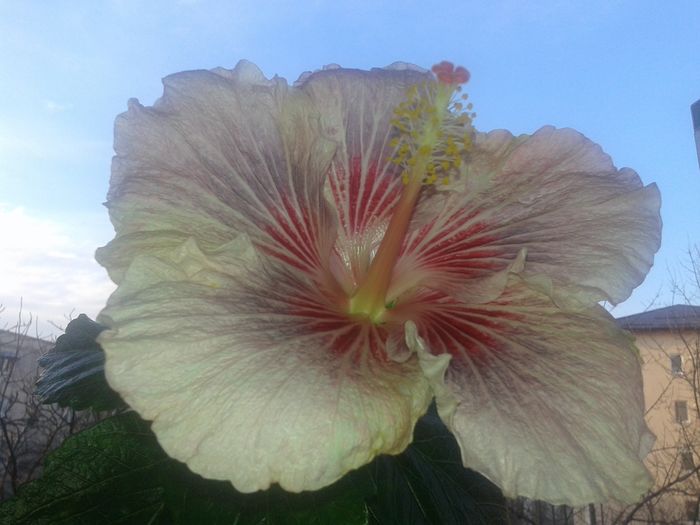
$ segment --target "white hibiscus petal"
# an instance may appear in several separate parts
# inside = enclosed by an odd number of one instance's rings
[[[482,473],[499,485],[507,496],[524,496],[557,504],[579,505],[613,499],[625,502],[634,502],[649,488],[651,479],[641,460],[648,452],[653,439],[645,424],[640,363],[630,338],[616,327],[611,317],[600,307],[569,313],[556,307],[546,295],[533,291],[519,277],[513,276],[503,296],[493,303],[478,306],[461,304],[443,295],[426,298],[424,315],[416,320],[418,335],[413,344],[426,346],[433,354],[447,353],[452,356],[444,385],[447,392],[436,390],[438,409],[460,444],[464,464]]]
[[[204,249],[215,248],[245,231],[255,243],[274,256],[286,255],[284,262],[308,273],[318,272],[330,252],[334,239],[335,221],[323,196],[323,183],[335,146],[320,136],[318,113],[307,96],[297,89],[289,88],[281,79],[267,80],[252,63],[242,62],[234,70],[198,71],[175,74],[164,79],[165,95],[150,109],[132,101],[128,112],[117,117],[115,129],[115,156],[107,205],[119,237],[136,233],[172,231],[195,237]],[[122,275],[131,257],[148,249],[142,238],[125,237],[121,240],[120,255],[108,262],[114,275]]]
[[[106,372],[109,383],[145,418],[153,421],[153,429],[165,451],[207,478],[230,480],[239,491],[252,492],[278,483],[288,491],[314,490],[330,484],[350,470],[363,466],[379,453],[398,454],[410,443],[415,422],[427,409],[432,393],[416,359],[398,363],[382,358],[385,336],[370,324],[356,325],[326,309],[326,297],[306,282],[294,282],[283,273],[269,274],[257,261],[245,237],[209,257],[191,239],[169,254],[137,256],[98,320],[110,326],[98,339],[107,354]]]
[[[426,201],[424,206],[434,206],[434,219],[411,235],[399,273],[420,269],[430,272],[434,281],[461,287],[460,298],[470,296],[470,286],[478,285],[478,280],[509,267],[523,248],[527,249],[527,262],[524,269],[524,276],[546,275],[557,285],[577,284],[586,291],[588,303],[605,299],[615,304],[627,298],[634,287],[641,283],[653,262],[653,256],[660,244],[659,192],[655,185],[643,186],[636,173],[628,169],[616,170],[608,156],[596,145],[573,130],[546,127],[529,137],[514,137],[502,131],[478,135],[474,151],[462,184],[437,207],[438,201]]]
[[[413,321],[408,321],[405,326],[405,343],[410,352],[417,355],[421,369],[431,385],[436,400],[439,400],[440,416],[450,428],[453,422],[453,417],[457,407],[458,397],[448,387],[445,382],[445,378],[452,356],[447,352],[435,355],[430,352],[424,341],[418,334],[418,329]]]

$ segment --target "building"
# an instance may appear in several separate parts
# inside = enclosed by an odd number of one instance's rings
[[[33,392],[38,370],[37,360],[41,354],[49,350],[51,342],[29,336],[19,331],[0,330],[0,431],[0,500],[12,495],[19,484],[36,476],[40,470],[40,461],[44,453],[58,440],[59,433],[51,433],[62,424],[63,411],[41,406],[34,396]]]
[[[12,415],[18,415],[19,406],[27,401],[32,393],[31,389],[37,373],[37,361],[42,354],[49,350],[53,343],[15,331],[0,330],[0,416],[6,419]],[[28,392],[25,384],[30,383]]]
[[[655,490],[667,489],[657,498],[653,498],[640,511],[640,518],[646,511],[646,519],[652,518],[654,523],[680,523],[697,518],[700,499],[700,474],[696,466],[700,465],[700,380],[700,306],[674,305],[617,319],[618,326],[631,332],[634,336],[642,361],[647,424],[657,438],[654,448],[645,461],[656,479]]]

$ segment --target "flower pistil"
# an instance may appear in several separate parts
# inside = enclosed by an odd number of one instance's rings
[[[469,77],[468,71],[461,67],[455,68],[450,62],[442,62],[432,68],[438,81],[421,86],[415,85],[408,90],[407,99],[396,107],[392,124],[399,134],[390,142],[397,152],[391,162],[403,167],[404,188],[376,254],[363,281],[359,285],[349,302],[349,313],[364,316],[378,324],[382,322],[386,311],[395,305],[395,299],[387,296],[393,270],[398,258],[412,215],[423,185],[435,184],[439,176],[443,184],[449,184],[449,174],[461,165],[463,151],[469,148],[471,141],[470,133],[463,133],[459,140],[455,140],[452,128],[456,125],[461,130],[465,130],[465,124],[470,124],[473,114],[462,112],[463,104],[452,99]]]

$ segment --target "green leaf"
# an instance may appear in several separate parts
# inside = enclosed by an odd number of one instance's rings
[[[21,525],[63,524],[70,525],[94,524],[107,525],[171,524],[242,525],[367,525],[367,515],[362,482],[355,474],[326,489],[311,493],[289,494],[277,489],[250,495],[237,493],[228,482],[207,480],[190,472],[185,465],[168,457],[159,446],[147,423],[132,412],[112,417],[79,434],[67,439],[61,447],[49,455],[41,478],[24,486],[16,497],[0,505],[0,522]]]
[[[35,524],[74,524],[161,523],[164,487],[159,481],[165,463],[169,461],[146,426],[133,412],[110,418],[81,433],[67,439],[62,446],[48,456],[41,478],[22,487],[17,496],[0,506],[0,523]]]
[[[182,524],[201,523],[220,525],[235,523],[239,525],[368,525],[368,515],[363,488],[347,482],[347,478],[336,484],[320,491],[295,494],[285,492],[277,487],[255,494],[241,494],[232,489],[230,483],[199,479],[197,483],[189,483],[186,492],[173,491],[184,505],[180,505],[175,502],[168,506],[174,523]],[[204,515],[207,521],[200,521]]]
[[[77,410],[91,408],[96,411],[100,411],[127,407],[116,392],[111,389],[107,383],[104,372],[105,354],[95,339],[105,327],[91,320],[85,314],[81,314],[69,323],[64,334],[57,339],[55,346],[39,359],[39,364],[44,369],[37,383],[36,392],[43,403],[49,404],[54,403]]]
[[[487,525],[508,523],[505,500],[499,488],[479,474],[463,467],[457,442],[441,421],[432,406],[431,411],[418,422],[414,434],[414,443],[400,456],[379,458],[372,466],[374,479],[379,489],[376,496],[369,500],[370,522],[374,525]]]

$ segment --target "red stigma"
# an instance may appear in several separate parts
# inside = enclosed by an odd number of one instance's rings
[[[448,61],[442,61],[432,67],[432,71],[436,76],[439,82],[446,84],[463,84],[469,81],[470,75],[469,71],[465,68],[461,66],[455,68],[454,64]]]

